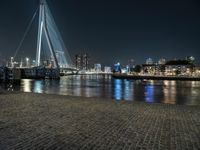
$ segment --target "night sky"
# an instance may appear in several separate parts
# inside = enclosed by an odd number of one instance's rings
[[[88,53],[91,57],[92,63],[101,63],[105,65],[111,65],[118,61],[125,65],[129,61],[127,60],[134,59],[137,64],[143,63],[149,57],[156,61],[160,58],[163,57],[167,59],[180,58],[184,58],[187,56],[193,55],[198,63],[200,62],[200,0],[113,0],[48,0],[49,6],[58,28],[73,60],[76,53]],[[39,5],[39,0],[0,0],[0,55],[1,61],[13,55],[33,14]],[[28,35],[25,40],[18,56],[25,56],[34,57],[36,52],[37,26],[38,25],[37,20],[35,20]]]

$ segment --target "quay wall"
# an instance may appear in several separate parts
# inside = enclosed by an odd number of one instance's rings
[[[15,81],[23,79],[43,79],[47,78],[52,79],[59,79],[60,77],[60,71],[59,69],[49,68],[18,68],[14,68],[0,67],[0,81],[3,82],[11,81]]]
[[[200,77],[184,77],[180,76],[182,77],[174,76],[147,76],[135,75],[119,74],[113,74],[112,77],[115,78],[122,79],[126,79],[141,80],[145,79],[148,80],[173,80],[188,81],[200,81]]]

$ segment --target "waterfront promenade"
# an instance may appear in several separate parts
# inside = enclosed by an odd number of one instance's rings
[[[122,101],[118,102],[110,99],[89,98],[41,94],[25,93],[8,93],[0,92],[0,150],[9,149],[68,149],[66,150],[75,149],[96,149],[103,150],[108,149],[119,150],[123,149],[128,150],[136,149],[157,150],[200,150],[200,106],[188,106],[161,104],[151,104],[139,102],[128,102]]]

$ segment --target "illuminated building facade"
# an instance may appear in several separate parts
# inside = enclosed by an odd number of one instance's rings
[[[85,54],[79,54],[75,55],[75,65],[77,69],[84,70],[88,70],[89,68],[89,57],[87,53]]]

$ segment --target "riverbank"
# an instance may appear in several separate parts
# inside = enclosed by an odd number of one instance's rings
[[[126,79],[141,80],[145,79],[148,80],[173,80],[188,81],[200,81],[200,77],[194,77],[178,76],[157,76],[141,75],[135,75],[119,74],[113,74],[112,77],[120,79]]]
[[[26,93],[6,93],[4,92],[0,94],[0,149],[115,149],[150,149],[154,150],[158,149],[162,150],[167,149],[177,149],[181,150],[192,149],[200,149],[200,106],[188,106],[161,104],[154,104],[135,102],[116,101],[112,100],[96,98],[88,98],[67,96]]]

